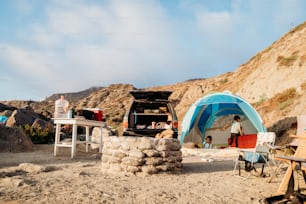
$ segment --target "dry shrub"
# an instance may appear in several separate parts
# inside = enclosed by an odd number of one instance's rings
[[[274,100],[280,103],[284,102],[295,97],[297,95],[296,90],[296,88],[290,88],[286,90],[280,93],[279,93],[274,96]]]
[[[293,55],[289,57],[279,56],[278,56],[276,61],[277,61],[279,66],[286,66],[284,67],[292,66],[296,60],[297,60],[299,56],[297,55]]]
[[[220,83],[223,84],[228,82],[228,78],[227,78],[220,80]]]
[[[258,107],[265,102],[268,98],[265,94],[263,94],[259,97],[261,98],[256,102],[252,104],[254,107]]]
[[[294,103],[294,99],[288,99],[288,100],[281,103],[279,105],[280,110],[283,110],[287,107],[293,104]]]
[[[273,99],[273,101],[279,105],[280,110],[284,110],[287,107],[293,104],[294,103],[294,99],[296,96],[297,95],[296,90],[295,88],[291,88],[284,91],[283,92],[276,95],[275,96]]]
[[[287,112],[286,110],[293,104],[294,104],[296,97],[298,96],[295,88],[291,88],[277,94],[273,97],[269,99],[263,100],[253,104],[260,113],[261,115],[270,114],[272,110],[278,111],[276,110],[281,111],[280,114],[285,115],[288,113]],[[272,108],[273,110],[270,109]]]

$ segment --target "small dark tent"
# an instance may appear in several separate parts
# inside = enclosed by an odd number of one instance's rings
[[[180,138],[180,142],[183,143],[187,142],[202,143],[206,135],[213,135],[213,144],[226,144],[227,140],[230,135],[231,122],[232,122],[234,115],[238,115],[242,118],[241,123],[245,134],[256,134],[259,132],[266,132],[266,129],[263,124],[260,116],[254,108],[250,104],[240,97],[229,93],[226,92],[222,93],[218,93],[207,95],[200,99],[192,105],[186,113],[183,119],[182,124],[182,130]]]

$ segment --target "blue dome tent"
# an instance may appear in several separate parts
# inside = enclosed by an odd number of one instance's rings
[[[227,140],[230,135],[230,128],[234,115],[240,115],[242,119],[241,123],[245,134],[255,134],[258,132],[266,132],[266,129],[263,124],[260,116],[254,108],[250,104],[240,97],[232,94],[224,92],[225,93],[217,93],[208,95],[201,98],[191,106],[184,116],[182,123],[182,129],[180,139],[181,144],[186,142],[203,143],[205,136],[209,135],[213,135],[213,144],[223,144],[227,143]],[[224,127],[215,127],[219,125]],[[213,123],[219,123],[216,125]]]

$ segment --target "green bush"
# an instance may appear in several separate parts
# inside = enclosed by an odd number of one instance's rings
[[[54,143],[54,134],[53,132],[49,132],[48,128],[45,128],[43,129],[39,127],[37,128],[33,128],[29,125],[27,124],[23,126],[21,126],[21,127],[26,134],[27,135],[28,135],[33,143],[34,144],[47,144]]]

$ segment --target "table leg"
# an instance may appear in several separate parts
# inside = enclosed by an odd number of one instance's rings
[[[286,172],[284,177],[281,182],[281,183],[278,189],[278,194],[287,194],[288,192],[288,188],[290,185],[290,181],[293,174],[293,171],[295,168],[296,163],[295,162],[290,164],[289,165]]]
[[[86,126],[86,144],[85,142],[86,146],[86,152],[88,152],[88,147],[90,142],[89,139],[89,126]]]
[[[57,150],[58,150],[57,144],[59,144],[60,140],[60,134],[61,124],[56,124],[55,140],[54,149],[54,156],[58,155],[57,154]]]
[[[72,133],[72,143],[71,154],[71,158],[73,158],[76,154],[76,148],[77,132],[77,125],[74,124],[73,126]]]

